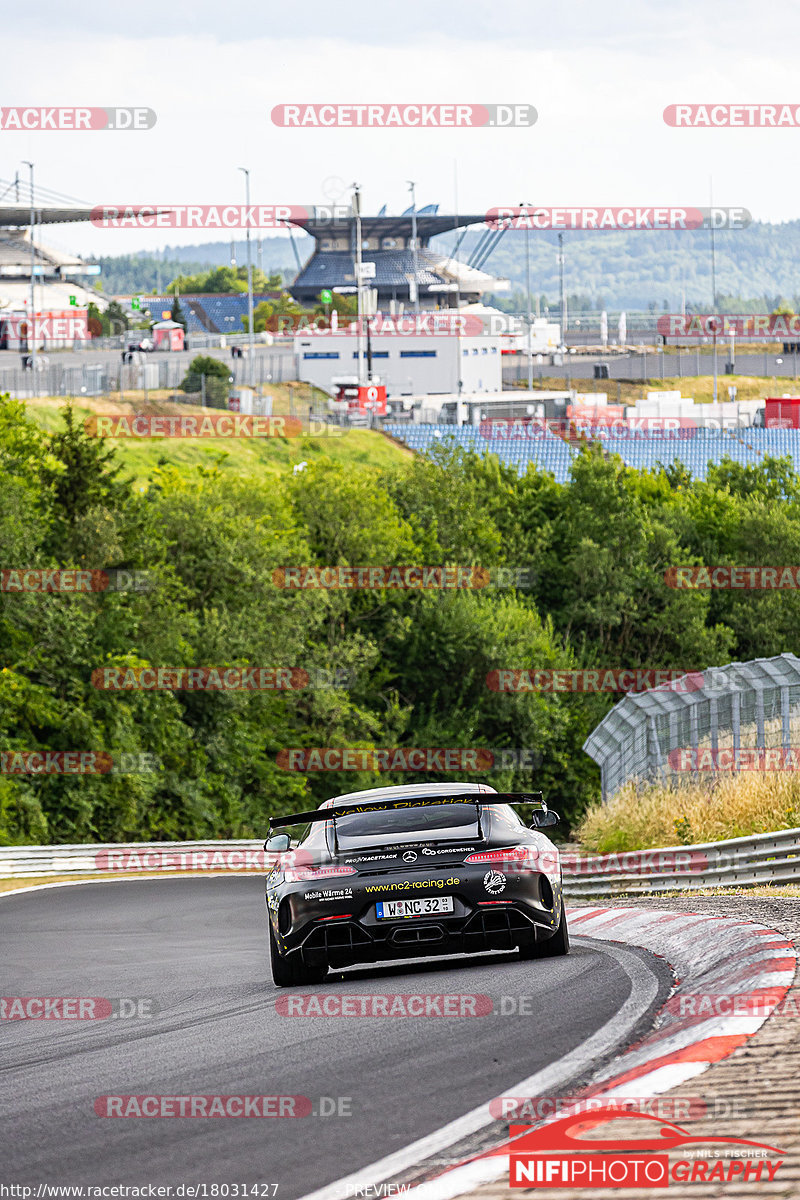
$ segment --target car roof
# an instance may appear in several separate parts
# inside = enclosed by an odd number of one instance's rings
[[[411,798],[419,796],[451,795],[454,791],[463,792],[496,794],[496,790],[488,785],[469,782],[452,781],[444,783],[432,783],[409,785],[397,785],[341,794],[327,800],[319,807],[324,808],[355,802]]]

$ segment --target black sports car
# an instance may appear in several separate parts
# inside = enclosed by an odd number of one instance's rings
[[[316,810],[272,819],[266,849],[280,854],[266,882],[272,973],[277,987],[321,982],[328,969],[399,958],[519,948],[525,959],[568,954],[569,945],[558,850],[540,829],[556,824],[559,816],[529,794],[500,794],[481,784],[425,784],[375,789],[333,797]],[[272,833],[274,828],[308,824],[310,830],[294,850],[287,833]],[[534,804],[531,828],[525,825],[512,806]]]

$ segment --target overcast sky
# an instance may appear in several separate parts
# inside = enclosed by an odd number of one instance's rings
[[[791,0],[773,9],[738,3],[589,2],[441,0],[388,5],[310,0],[298,5],[177,0],[83,7],[41,0],[31,7],[3,6],[3,105],[146,105],[157,112],[157,126],[146,132],[0,132],[0,177],[11,180],[23,159],[35,160],[37,183],[87,203],[230,203],[243,201],[242,165],[251,168],[252,200],[262,204],[324,204],[356,179],[363,187],[365,213],[402,211],[408,204],[407,179],[417,181],[417,202],[453,210],[456,182],[461,213],[527,201],[540,205],[708,205],[711,175],[716,204],[747,207],[758,220],[800,218],[800,129],[673,129],[664,124],[663,109],[674,102],[800,104],[797,55],[800,3]],[[275,104],[336,102],[532,103],[540,116],[532,129],[284,129],[272,125],[270,113]],[[103,254],[220,239],[218,233],[115,231],[76,226],[56,230],[44,240],[66,249]]]

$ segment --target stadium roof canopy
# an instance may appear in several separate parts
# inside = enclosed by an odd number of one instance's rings
[[[349,211],[346,216],[338,209],[310,207],[307,217],[294,219],[289,223],[303,229],[315,238],[330,237],[332,233],[351,231],[355,219]],[[416,234],[423,246],[432,237],[458,228],[485,223],[487,214],[447,215],[426,214],[416,213]],[[393,216],[361,216],[362,235],[384,238],[408,236],[412,230],[412,214]]]
[[[43,207],[35,206],[34,213],[37,225],[89,221],[94,210],[89,208]],[[0,205],[0,227],[26,227],[30,225],[30,219],[31,211],[30,206],[6,206]]]

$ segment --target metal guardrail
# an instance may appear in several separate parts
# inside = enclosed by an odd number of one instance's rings
[[[563,855],[564,891],[569,896],[602,895],[643,895],[706,887],[735,887],[800,882],[800,828],[722,841],[596,856]],[[276,856],[264,852],[262,840],[246,840],[43,846],[0,847],[0,878],[27,878],[63,875],[124,874],[128,876],[149,872],[215,871],[264,873]]]
[[[264,873],[277,855],[265,853],[263,840],[245,840],[141,843],[122,844],[116,843],[42,846],[17,846],[0,848],[0,878],[26,878],[62,875],[122,874],[129,875],[151,871],[176,872],[196,870]]]
[[[800,882],[800,829],[795,828],[728,840],[589,857],[565,856],[563,861],[564,890],[567,895],[640,895],[709,887],[739,887]]]

